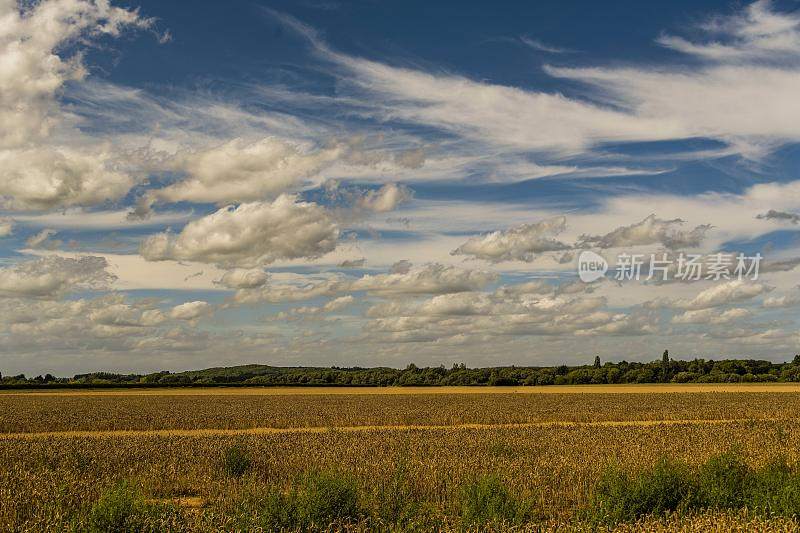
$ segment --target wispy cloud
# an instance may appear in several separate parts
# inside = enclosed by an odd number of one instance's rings
[[[519,38],[522,43],[531,48],[538,51],[553,54],[557,54],[574,53],[575,50],[549,45],[537,39],[526,36],[523,36]]]

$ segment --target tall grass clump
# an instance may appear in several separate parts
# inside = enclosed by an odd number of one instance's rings
[[[777,516],[796,517],[800,516],[800,474],[788,464],[785,458],[779,457],[770,462],[762,470],[755,472],[750,485],[750,505],[755,512],[769,516]]]
[[[699,488],[699,504],[707,508],[730,509],[738,509],[746,506],[750,496],[753,473],[737,452],[732,450],[727,452],[711,457],[700,467],[698,476]]]
[[[344,473],[334,471],[310,472],[302,477],[298,490],[295,496],[298,522],[305,526],[325,526],[337,521],[354,521],[359,519],[361,512],[358,486],[354,478]]]
[[[247,452],[244,448],[238,445],[233,445],[225,450],[223,454],[223,469],[228,476],[238,478],[242,476],[250,470],[251,466],[251,461]]]
[[[509,492],[500,478],[494,475],[488,475],[476,479],[466,484],[462,489],[461,518],[465,525],[472,526],[484,526],[490,524],[511,524],[519,522],[523,519],[526,513],[524,503]]]
[[[381,525],[392,531],[399,531],[436,529],[431,524],[437,520],[437,512],[432,504],[426,501],[415,492],[409,472],[407,459],[402,455],[395,463],[393,471],[380,485],[372,501],[375,516]]]
[[[167,531],[173,529],[170,525],[176,527],[177,513],[175,509],[166,505],[159,505],[147,502],[136,487],[129,482],[121,481],[110,489],[104,492],[89,510],[85,527],[78,528],[95,533],[114,533],[156,531]]]
[[[673,513],[683,514],[689,511],[717,510],[728,511],[746,510],[759,515],[769,516],[800,517],[800,472],[782,459],[776,459],[759,469],[750,468],[737,451],[729,451],[710,458],[697,468],[681,462],[661,459],[652,468],[634,473],[626,472],[618,467],[609,467],[596,485],[591,508],[587,513],[591,522],[612,523],[635,521],[644,516],[662,516]]]
[[[661,515],[681,510],[691,505],[697,492],[697,487],[686,465],[667,459],[660,459],[652,469],[635,474],[628,473],[616,466],[609,466],[601,477],[596,487],[592,518],[604,522],[615,522],[631,521],[648,514]]]
[[[267,531],[284,530],[326,530],[332,525],[358,522],[367,514],[363,512],[359,488],[354,478],[348,475],[334,471],[314,471],[302,474],[291,487],[285,488],[275,486],[259,487],[258,493],[251,489],[246,492],[240,502],[237,509],[231,509],[237,529],[246,530],[259,529]]]

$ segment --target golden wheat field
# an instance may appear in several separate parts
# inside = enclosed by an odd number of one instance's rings
[[[800,396],[794,388],[654,387],[643,388],[555,389],[540,393],[463,389],[365,389],[309,390],[241,389],[0,393],[0,531],[126,530],[177,531],[250,531],[284,529],[411,530],[517,530],[584,529],[716,531],[743,530],[796,530],[800,525],[793,517],[755,514],[746,509],[646,516],[622,523],[602,524],[587,521],[598,479],[609,464],[633,472],[650,467],[664,457],[695,465],[734,448],[754,469],[780,456],[794,464],[800,457]],[[466,506],[472,490],[489,492],[489,517]],[[283,516],[290,507],[295,518]]]

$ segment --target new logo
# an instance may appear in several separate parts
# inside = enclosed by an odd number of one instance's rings
[[[589,283],[593,282],[603,277],[608,270],[608,262],[601,255],[589,250],[583,250],[578,257],[578,275],[582,282]]]

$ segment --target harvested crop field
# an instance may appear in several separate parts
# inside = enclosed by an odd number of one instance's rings
[[[573,528],[705,530],[712,518],[725,527],[795,529],[793,516],[772,516],[745,508],[646,516],[622,522],[599,522],[593,513],[598,481],[610,464],[627,472],[644,471],[666,457],[693,467],[732,449],[749,468],[758,469],[780,456],[792,464],[800,460],[800,394],[781,392],[715,386],[717,392],[651,387],[634,392],[565,390],[540,394],[450,389],[394,390],[383,394],[367,389],[281,393],[272,389],[181,390],[24,393],[0,393],[0,530],[103,529],[102,510],[121,498],[136,512],[128,519],[138,530],[235,531],[338,527],[370,530]],[[348,514],[314,514],[309,493],[323,499],[352,494]],[[489,513],[470,499],[476,490],[506,502]],[[275,509],[297,509],[288,518]]]

